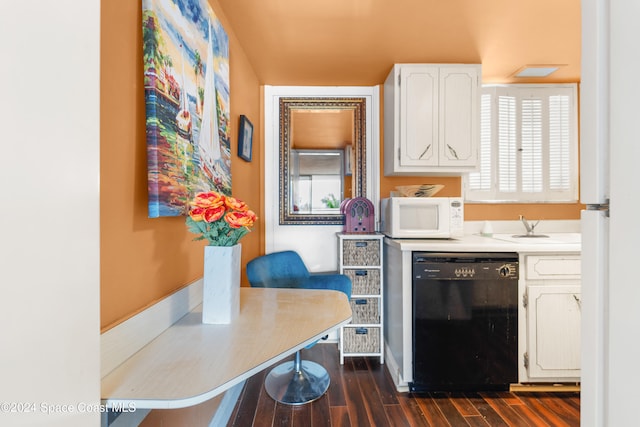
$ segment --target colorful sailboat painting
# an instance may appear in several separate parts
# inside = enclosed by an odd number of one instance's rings
[[[231,191],[231,165],[229,119],[229,45],[228,36],[206,0],[142,0],[143,23],[144,87],[145,94],[148,189],[148,216],[152,218],[164,216],[177,216],[187,214],[189,202],[197,192],[213,190],[229,195]]]

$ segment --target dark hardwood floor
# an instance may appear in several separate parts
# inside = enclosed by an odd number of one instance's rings
[[[378,358],[368,357],[345,358],[345,365],[340,365],[337,344],[321,343],[308,350],[303,350],[303,359],[313,360],[323,365],[330,372],[331,382],[328,392],[318,400],[306,405],[292,406],[276,403],[266,394],[263,384],[265,375],[270,368],[257,374],[248,380],[227,426],[246,427],[269,427],[273,426],[306,427],[332,426],[336,427],[399,426],[579,426],[580,402],[578,392],[518,392],[442,393],[414,394],[397,392],[384,365],[380,365]]]

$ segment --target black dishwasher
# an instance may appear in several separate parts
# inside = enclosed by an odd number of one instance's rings
[[[411,392],[432,391],[470,391],[509,390],[509,385],[518,381],[517,355],[518,329],[517,307],[518,293],[518,256],[514,253],[453,253],[413,252],[413,281],[412,286],[413,316],[413,381],[409,385]]]

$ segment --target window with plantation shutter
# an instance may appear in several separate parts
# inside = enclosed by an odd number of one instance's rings
[[[525,85],[483,86],[481,98],[479,171],[468,175],[465,179],[465,200],[473,202],[577,202],[578,165],[577,116],[577,85]]]

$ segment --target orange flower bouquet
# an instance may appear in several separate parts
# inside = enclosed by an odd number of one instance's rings
[[[200,235],[193,240],[207,240],[210,246],[235,246],[241,237],[250,232],[257,218],[254,212],[250,210],[244,202],[235,198],[226,196],[216,192],[211,191],[196,194],[190,208],[186,223],[190,232]]]

